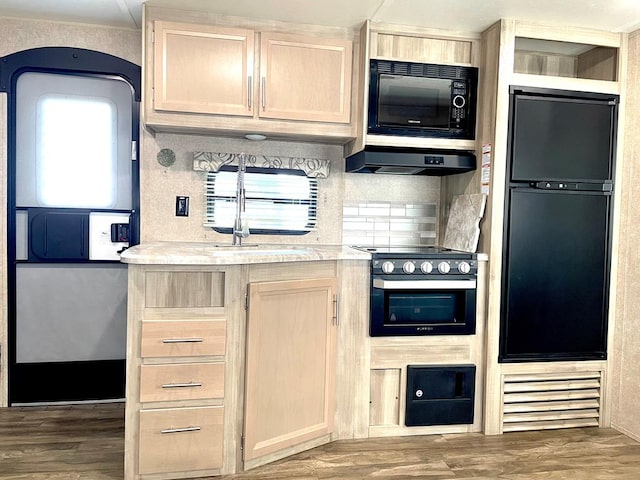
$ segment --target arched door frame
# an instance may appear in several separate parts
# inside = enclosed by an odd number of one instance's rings
[[[2,346],[2,354],[0,361],[14,365],[16,360],[15,345],[16,317],[16,251],[15,237],[16,229],[16,191],[15,178],[16,156],[16,104],[15,95],[18,78],[24,73],[29,72],[51,73],[64,75],[85,76],[122,79],[128,83],[132,90],[132,127],[131,138],[134,143],[132,149],[132,212],[130,220],[130,245],[138,244],[139,240],[139,138],[141,87],[141,70],[138,65],[113,55],[86,49],[67,47],[42,47],[15,52],[0,59],[0,92],[7,93],[7,163],[6,167],[7,177],[6,233],[7,283],[7,309],[8,319],[6,344]],[[10,387],[7,381],[7,391],[0,392],[0,398],[10,399],[9,391]],[[3,371],[7,373],[7,367],[3,364]]]

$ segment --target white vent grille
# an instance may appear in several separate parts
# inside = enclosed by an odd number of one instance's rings
[[[601,372],[571,372],[567,373],[521,375],[504,375],[503,432],[595,426],[599,426],[601,386]]]
[[[317,206],[318,184],[316,179],[297,174],[285,174],[281,169],[275,173],[258,173],[247,171],[245,175],[245,218],[251,231],[255,233],[276,233],[280,234],[309,232],[317,226]],[[206,183],[206,216],[204,225],[223,232],[233,227],[236,214],[236,193],[237,171],[221,171],[208,173]]]

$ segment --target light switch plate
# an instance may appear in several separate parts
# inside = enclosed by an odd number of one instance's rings
[[[176,210],[175,215],[178,216],[188,216],[189,210],[189,197],[185,196],[177,196],[176,199]]]

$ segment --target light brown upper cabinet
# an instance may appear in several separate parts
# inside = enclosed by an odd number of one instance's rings
[[[281,125],[267,126],[269,120],[339,124],[350,124],[353,42],[349,40],[250,30],[223,26],[190,24],[156,20],[153,24],[153,64],[149,70],[153,72],[151,107],[150,114],[205,114],[220,116],[207,124],[207,117],[172,119],[176,127],[188,126],[217,128],[223,118],[236,118],[237,124],[224,123],[220,126],[226,130],[262,130],[256,122],[262,122],[265,131],[282,131]]]
[[[253,116],[252,91],[254,52],[254,32],[249,30],[203,25],[156,21],[154,25],[154,49],[153,108],[158,111],[168,111],[248,116]]]
[[[261,101],[260,117],[270,118],[344,123],[350,123],[351,70],[352,60],[352,42],[343,40],[330,40],[267,32],[261,33],[260,62],[261,83],[260,87]]]

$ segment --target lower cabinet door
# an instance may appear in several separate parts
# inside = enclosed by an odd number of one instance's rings
[[[223,418],[224,408],[220,406],[208,407],[142,410],[140,412],[139,474],[165,473],[220,469],[223,461]]]
[[[276,453],[328,435],[333,431],[334,399],[335,343],[337,327],[334,317],[336,284],[336,278],[250,283],[250,297],[248,313],[244,443],[243,457],[245,461]]]

